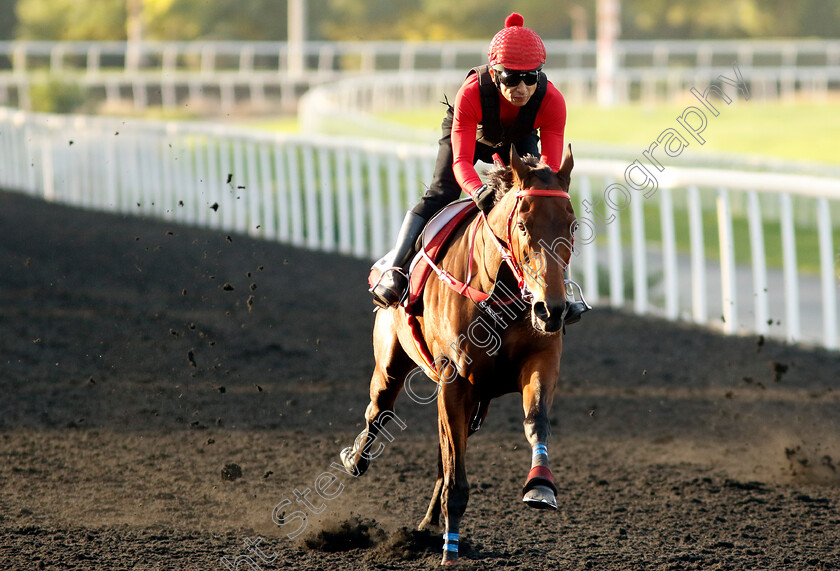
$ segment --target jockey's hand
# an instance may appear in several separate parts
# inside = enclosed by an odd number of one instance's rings
[[[486,214],[489,213],[495,203],[495,191],[491,189],[485,184],[473,193],[472,197],[480,210]]]

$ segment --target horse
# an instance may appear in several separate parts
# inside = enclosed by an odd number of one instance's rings
[[[556,509],[556,490],[548,462],[547,446],[551,430],[548,415],[560,371],[565,315],[569,306],[565,273],[572,251],[576,221],[568,191],[574,162],[569,144],[557,173],[532,157],[520,158],[512,146],[509,167],[499,166],[489,172],[488,185],[495,186],[496,203],[486,216],[479,211],[460,224],[439,259],[447,279],[429,280],[422,293],[422,315],[412,316],[401,306],[378,310],[373,331],[375,366],[370,383],[370,402],[365,411],[365,428],[352,445],[339,454],[346,470],[360,476],[382,449],[381,442],[373,455],[373,443],[381,433],[394,440],[382,427],[395,417],[393,405],[411,373],[421,370],[435,381],[439,432],[438,475],[428,509],[417,529],[437,528],[444,517],[443,565],[458,561],[459,524],[465,512],[469,494],[465,460],[467,437],[478,429],[487,415],[489,400],[516,391],[522,395],[524,433],[532,451],[531,467],[523,489],[523,502],[538,509]],[[467,276],[463,283],[454,276]],[[429,350],[424,351],[418,334]]]

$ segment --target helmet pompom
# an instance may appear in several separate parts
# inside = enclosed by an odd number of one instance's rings
[[[545,63],[546,55],[544,44],[538,35],[531,29],[524,27],[524,19],[522,15],[514,12],[505,19],[505,27],[497,33],[491,41],[488,52],[488,61],[491,66],[500,65],[508,69],[517,70],[531,70],[539,68]]]
[[[514,12],[507,17],[505,21],[505,27],[524,26],[524,20],[523,16],[519,14]]]

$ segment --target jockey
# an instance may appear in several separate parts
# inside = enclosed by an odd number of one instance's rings
[[[563,96],[541,71],[546,59],[546,51],[543,42],[535,32],[525,26],[521,14],[513,13],[506,18],[505,27],[493,37],[488,50],[488,64],[471,69],[456,96],[454,108],[450,105],[442,124],[442,134],[432,183],[419,203],[406,214],[398,235],[396,245],[376,266],[388,268],[371,290],[375,304],[384,308],[397,304],[403,299],[407,286],[407,267],[415,252],[415,243],[427,221],[444,207],[460,197],[462,189],[470,195],[482,211],[488,213],[494,203],[494,193],[483,184],[475,168],[476,161],[492,162],[496,153],[508,162],[512,144],[521,157],[531,153],[555,171],[560,168],[563,154],[566,108]],[[578,320],[583,309],[573,317],[574,307],[570,307],[566,322],[572,323]]]

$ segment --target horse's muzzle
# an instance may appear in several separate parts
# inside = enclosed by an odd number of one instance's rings
[[[559,304],[549,304],[544,301],[535,301],[532,307],[533,323],[537,329],[546,333],[554,333],[562,330],[564,323],[564,318],[567,304],[565,301]]]

